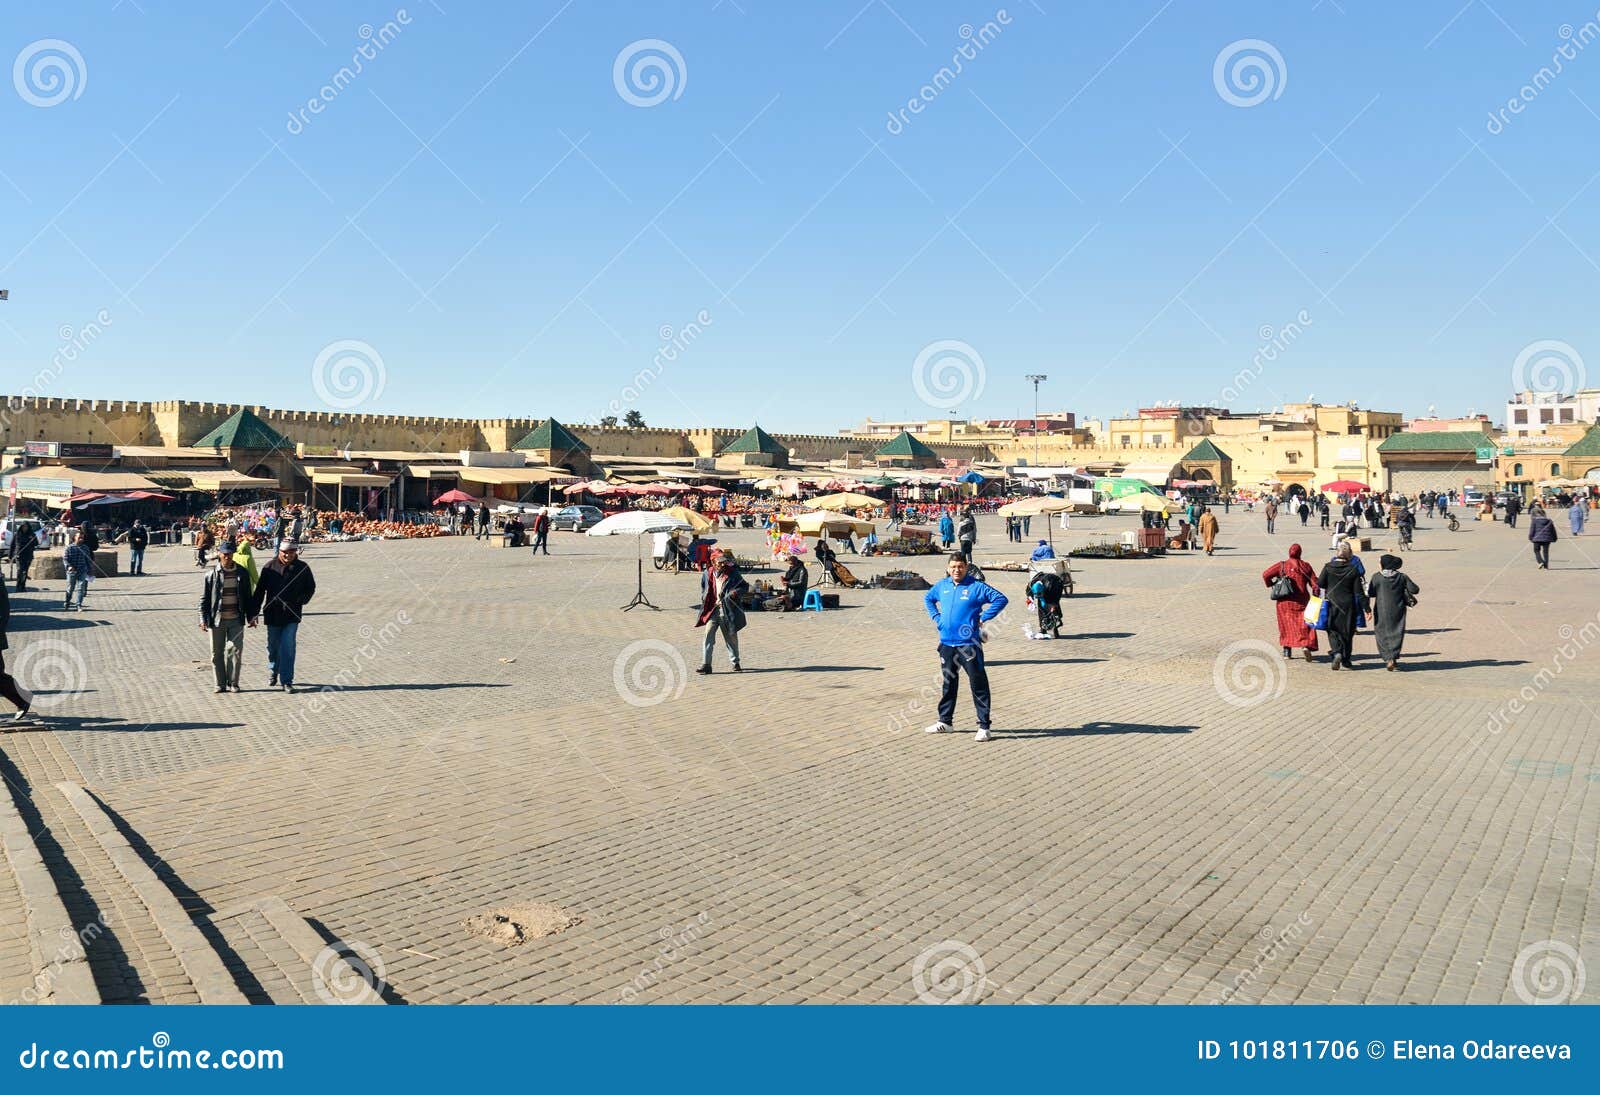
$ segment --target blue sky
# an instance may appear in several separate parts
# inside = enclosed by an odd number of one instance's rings
[[[1047,373],[1042,405],[1100,416],[1162,399],[1258,408],[1307,398],[1442,415],[1503,408],[1520,351],[1544,339],[1565,344],[1559,376],[1587,379],[1584,355],[1600,366],[1594,297],[1600,274],[1600,42],[1577,48],[1594,6],[1280,0],[1272,3],[857,2],[489,3],[390,3],[94,1],[8,11],[0,59],[29,61],[0,92],[0,286],[2,389],[78,397],[182,398],[463,416],[529,415],[591,422],[614,403],[660,425],[745,425],[827,433],[870,416],[1023,415],[1032,407],[1026,373]],[[616,59],[647,39],[673,47],[663,102],[613,77]],[[1248,39],[1268,43],[1266,94],[1213,79],[1217,59]],[[321,112],[290,121],[386,22],[398,28]],[[997,27],[918,113],[889,121],[968,41],[960,28]],[[954,379],[965,401],[913,381],[925,346],[957,341]],[[1488,119],[1566,44],[1573,58],[1495,133]],[[663,327],[677,333],[704,313],[709,320],[675,361],[654,365]],[[52,366],[65,335],[109,319],[70,364]],[[1294,343],[1269,363],[1253,363],[1264,336],[1299,323]],[[345,339],[368,345],[382,362],[330,360],[324,349]],[[33,74],[32,60],[62,57],[66,85]]]

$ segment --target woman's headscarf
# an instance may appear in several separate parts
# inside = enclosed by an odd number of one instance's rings
[[[1348,540],[1340,543],[1337,553],[1337,557],[1341,559],[1348,560],[1352,558],[1353,554],[1353,549]]]
[[[1302,550],[1301,545],[1297,543],[1292,543],[1289,549],[1289,558],[1295,560],[1301,559],[1302,555]]]

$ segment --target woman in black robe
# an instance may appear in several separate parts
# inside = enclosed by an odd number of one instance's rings
[[[1401,572],[1402,560],[1397,555],[1385,554],[1380,558],[1381,572],[1370,581],[1368,591],[1373,607],[1375,635],[1379,652],[1390,672],[1396,670],[1405,635],[1407,610],[1420,590],[1415,582]]]
[[[1323,569],[1318,580],[1326,606],[1326,631],[1329,641],[1332,669],[1353,668],[1351,657],[1354,632],[1364,625],[1367,603],[1363,585],[1364,573],[1359,562],[1354,559],[1352,550],[1347,542],[1340,545],[1338,553]]]

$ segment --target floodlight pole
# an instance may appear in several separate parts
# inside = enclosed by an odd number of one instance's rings
[[[1024,378],[1032,382],[1034,390],[1033,420],[1032,424],[1034,436],[1034,466],[1038,467],[1039,457],[1038,423],[1039,405],[1039,387],[1042,382],[1048,379],[1048,375],[1040,374],[1029,374]]]

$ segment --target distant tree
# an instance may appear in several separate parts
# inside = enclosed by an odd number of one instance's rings
[[[641,413],[635,409],[631,409],[624,414],[623,423],[626,427],[633,428],[640,428],[646,425],[645,421]]]
[[[617,426],[618,422],[618,417],[614,415],[608,415],[600,418],[599,423],[602,427],[612,428]]]

